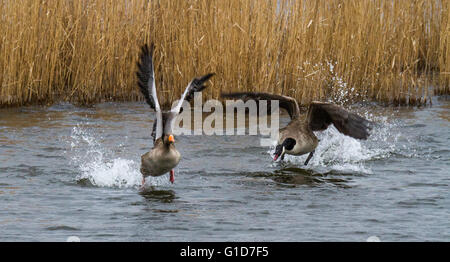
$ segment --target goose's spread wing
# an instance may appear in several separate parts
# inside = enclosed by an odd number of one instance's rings
[[[300,114],[300,110],[297,102],[294,98],[286,96],[272,94],[259,92],[237,92],[233,93],[226,93],[228,94],[223,93],[220,95],[224,98],[233,98],[242,99],[243,101],[254,100],[258,101],[261,100],[268,100],[266,101],[279,100],[279,107],[285,109],[289,114],[291,119],[297,118]],[[268,104],[268,113],[270,113],[270,104]]]
[[[330,124],[332,124],[342,133],[349,136],[359,139],[367,139],[369,135],[369,131],[371,128],[372,122],[354,113],[352,113],[337,105],[329,103],[316,102],[312,102],[309,108],[308,113],[307,120],[310,127],[313,131],[319,131],[327,129]]]
[[[176,106],[172,108],[170,112],[163,112],[163,134],[172,134],[175,123],[176,118],[182,111],[182,105],[185,100],[190,102],[194,96],[194,92],[200,92],[206,88],[205,82],[209,80],[214,74],[213,72],[208,74],[197,78],[193,78],[186,88],[184,92],[178,102]]]
[[[156,89],[154,73],[153,58],[154,44],[151,44],[150,49],[146,43],[141,48],[140,56],[137,65],[138,69],[136,73],[138,80],[138,85],[140,90],[149,106],[156,111],[160,111],[160,107],[157,96]]]
[[[195,91],[196,92],[200,92],[208,86],[204,85],[206,81],[207,81],[215,74],[213,73],[209,73],[209,74],[199,77],[193,78],[186,88],[180,99],[179,98],[178,104],[170,111],[177,114],[181,112],[182,108],[182,103],[183,105],[184,100],[190,102],[194,96]]]
[[[163,127],[162,122],[162,116],[160,107],[159,102],[157,97],[155,81],[154,72],[153,58],[154,44],[152,43],[150,47],[146,44],[141,47],[141,50],[139,60],[137,64],[138,69],[136,73],[138,81],[137,82],[141,92],[149,106],[156,111],[156,120],[153,126],[152,135],[154,140],[155,140],[162,136]]]

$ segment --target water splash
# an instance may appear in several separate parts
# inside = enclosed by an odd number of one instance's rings
[[[131,160],[117,158],[110,161],[102,161],[102,159],[82,164],[80,167],[81,174],[77,176],[77,180],[88,179],[93,185],[103,187],[117,187],[121,188],[126,187],[133,187],[137,186],[141,183],[142,179],[142,175],[138,171],[136,172],[135,162]]]
[[[373,174],[368,162],[374,160],[385,159],[397,151],[396,142],[401,134],[394,131],[395,124],[389,123],[386,118],[375,118],[369,114],[365,114],[366,118],[370,119],[381,124],[372,130],[368,140],[358,140],[345,135],[341,133],[332,125],[324,131],[315,133],[320,141],[316,149],[313,157],[305,168],[315,170],[322,172],[336,171],[345,172],[354,172],[364,174]],[[301,156],[297,156],[285,155],[285,160],[296,165],[303,167],[308,154]],[[271,148],[269,152],[272,156],[274,152],[274,148]]]
[[[88,128],[78,125],[72,129],[71,135],[70,148],[68,153],[71,164],[80,171],[76,178],[77,182],[86,181],[95,186],[104,187],[127,188],[137,188],[141,186],[142,180],[142,175],[139,170],[140,168],[140,163],[138,159],[126,159],[119,156],[111,150],[106,148],[99,143],[104,138],[95,136]],[[157,185],[167,184],[168,179],[165,175],[161,177],[151,177],[146,179],[146,185],[159,186]],[[116,145],[119,147],[123,145]]]

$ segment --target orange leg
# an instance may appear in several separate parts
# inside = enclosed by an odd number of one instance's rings
[[[169,179],[172,184],[174,183],[174,170],[171,170],[170,173],[170,178]]]

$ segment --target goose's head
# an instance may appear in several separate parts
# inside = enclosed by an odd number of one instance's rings
[[[286,138],[282,143],[277,145],[275,149],[274,161],[275,161],[279,158],[283,159],[284,155],[287,152],[285,151],[289,151],[293,149],[296,143],[295,139],[291,138]]]
[[[173,134],[165,134],[163,137],[163,141],[166,146],[169,146],[174,144],[175,140]]]

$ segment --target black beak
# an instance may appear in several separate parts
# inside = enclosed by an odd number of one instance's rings
[[[283,155],[284,152],[283,147],[282,145],[277,145],[275,151],[274,159],[272,160],[276,161],[279,157]]]

